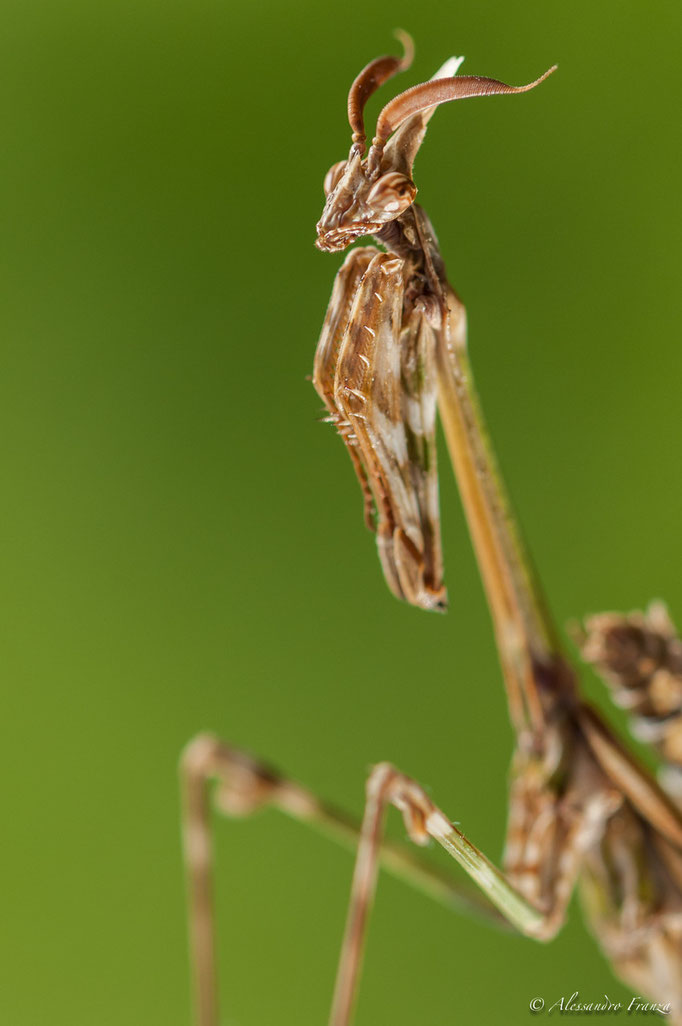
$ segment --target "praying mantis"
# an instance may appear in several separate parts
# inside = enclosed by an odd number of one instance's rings
[[[211,884],[210,799],[221,813],[239,817],[271,805],[357,849],[349,907],[329,1021],[330,1026],[351,1026],[367,927],[380,865],[438,900],[472,907],[538,941],[549,941],[561,927],[572,892],[578,883],[587,921],[617,975],[667,1013],[671,1022],[682,1024],[682,746],[682,645],[662,604],[653,604],[646,613],[605,614],[587,619],[579,639],[584,659],[602,675],[617,703],[631,710],[637,734],[655,745],[664,765],[659,785],[579,694],[576,673],[565,655],[517,529],[483,421],[467,355],[465,308],[450,284],[429,218],[415,202],[413,165],[431,116],[440,104],[470,97],[522,93],[536,88],[555,68],[527,86],[512,87],[493,79],[458,75],[460,59],[450,59],[431,79],[398,95],[382,109],[369,147],[364,126],[365,102],[382,84],[412,63],[412,40],[401,33],[404,55],[379,57],[364,68],[352,84],[347,102],[352,141],[349,157],[330,168],[325,180],[326,203],[317,227],[317,248],[334,253],[369,235],[380,245],[351,249],[338,274],[316,352],[313,383],[348,450],[363,493],[366,524],[375,532],[380,561],[388,586],[397,597],[425,610],[445,611],[447,600],[443,579],[436,453],[436,412],[440,417],[491,615],[516,744],[512,767],[503,869],[498,869],[437,806],[421,785],[388,763],[378,763],[368,775],[365,814],[360,824],[267,764],[209,735],[199,735],[186,747],[181,764],[196,1026],[218,1026],[216,959]],[[383,821],[391,804],[402,814],[409,839],[419,846],[435,840],[464,869],[479,890],[468,892],[444,871],[420,860],[413,848],[383,841]]]

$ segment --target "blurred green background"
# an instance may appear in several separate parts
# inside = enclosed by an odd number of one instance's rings
[[[392,28],[411,30],[418,49],[414,68],[395,89],[427,78],[450,54],[466,54],[465,71],[525,83],[556,61],[560,72],[531,95],[451,105],[435,115],[415,171],[421,199],[440,236],[451,279],[469,307],[472,357],[493,437],[559,622],[593,610],[630,609],[662,595],[682,622],[680,424],[681,139],[679,129],[682,10],[677,1],[474,2],[377,5],[257,2],[3,0],[0,6],[2,389],[1,593],[3,814],[0,1018],[13,1026],[185,1026],[189,1017],[176,770],[180,747],[196,731],[208,728],[270,759],[336,802],[360,813],[367,766],[386,758],[417,777],[494,859],[502,850],[511,737],[490,628],[455,489],[443,460],[442,499],[450,615],[427,615],[396,603],[384,585],[348,458],[331,429],[317,422],[320,404],[306,378],[339,259],[312,248],[324,173],[349,147],[344,98],[355,72],[376,54],[396,49]],[[353,864],[348,854],[272,812],[243,823],[218,823],[220,955],[226,1026],[325,1022]],[[624,996],[573,907],[569,925],[548,948],[455,917],[385,876],[380,886],[356,1023],[526,1023],[530,998]],[[602,703],[601,685],[586,674],[588,693]],[[370,122],[392,90],[370,104]]]

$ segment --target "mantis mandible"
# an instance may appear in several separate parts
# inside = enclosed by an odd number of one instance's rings
[[[515,738],[503,871],[493,865],[414,781],[389,764],[377,764],[368,777],[365,813],[361,825],[274,769],[206,734],[192,740],[182,760],[191,939],[197,1026],[218,1026],[211,878],[209,782],[216,781],[215,800],[218,810],[238,817],[270,804],[358,849],[329,1024],[351,1024],[367,924],[380,864],[438,900],[475,908],[533,938],[547,942],[561,927],[574,886],[580,882],[586,918],[619,977],[670,1012],[670,1021],[682,1024],[682,818],[675,796],[682,767],[682,647],[662,605],[652,606],[646,614],[607,614],[587,620],[581,639],[584,657],[604,676],[616,701],[633,712],[638,733],[655,744],[665,766],[664,788],[649,775],[578,692],[576,674],[563,652],[516,527],[482,419],[466,351],[466,310],[448,282],[433,228],[416,201],[412,167],[429,119],[440,104],[462,98],[525,92],[538,86],[554,69],[524,87],[511,87],[493,79],[457,75],[460,59],[450,59],[431,80],[403,92],[382,108],[371,145],[367,144],[362,108],[375,89],[411,64],[412,41],[402,33],[403,57],[379,57],[364,68],[351,86],[347,106],[353,141],[348,158],[331,167],[325,179],[326,204],[317,227],[317,247],[339,252],[366,235],[380,244],[351,250],[339,272],[316,353],[313,382],[348,449],[363,491],[366,523],[376,532],[379,557],[388,585],[396,596],[424,609],[445,610],[435,443],[436,408],[440,416],[491,614]],[[382,841],[383,821],[389,804],[401,811],[410,840],[420,846],[434,839],[459,863],[481,891],[467,891],[405,846]]]

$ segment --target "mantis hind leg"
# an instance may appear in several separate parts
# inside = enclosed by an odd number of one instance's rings
[[[237,819],[270,806],[316,829],[351,850],[356,849],[360,835],[360,824],[351,816],[317,797],[313,792],[246,752],[223,742],[211,734],[200,734],[190,741],[182,753],[180,771],[182,793],[184,853],[187,881],[190,958],[192,970],[194,1019],[196,1026],[219,1026],[219,1008],[217,978],[216,933],[212,880],[213,874],[212,809]],[[450,874],[423,861],[417,852],[402,844],[384,843],[378,852],[381,865],[391,873],[445,906],[476,915],[496,925],[504,925],[493,907],[474,889],[451,880]]]

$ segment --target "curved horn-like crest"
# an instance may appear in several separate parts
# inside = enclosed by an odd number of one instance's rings
[[[436,79],[413,87],[398,95],[385,106],[379,115],[373,147],[380,151],[391,134],[410,116],[445,102],[468,97],[526,92],[534,88],[543,81],[557,68],[556,64],[536,80],[524,86],[514,87],[493,79],[476,76],[463,76],[446,79]]]
[[[353,142],[363,155],[366,137],[363,118],[364,107],[369,97],[388,79],[399,72],[405,70],[411,65],[414,54],[414,44],[409,34],[401,30],[396,30],[395,34],[403,46],[403,57],[383,56],[372,61],[361,71],[352,84],[348,97],[348,118],[353,134]]]
[[[401,172],[408,178],[412,176],[414,160],[424,138],[428,123],[435,112],[437,108],[431,107],[405,119],[400,126],[393,134],[387,144],[381,160],[381,166],[385,164],[388,169]],[[456,75],[465,57],[450,57],[432,77],[432,79],[449,79]]]

